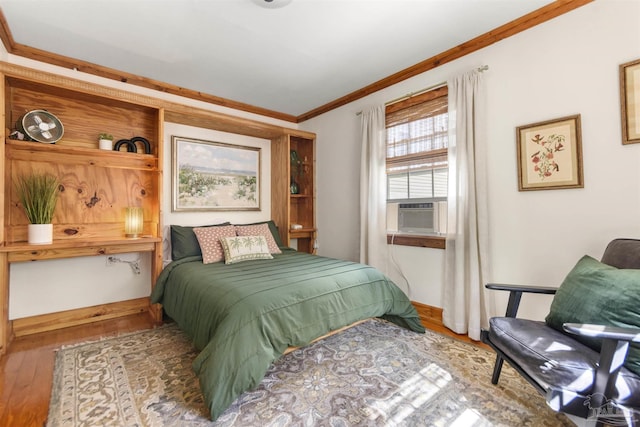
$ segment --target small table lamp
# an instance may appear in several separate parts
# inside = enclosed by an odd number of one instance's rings
[[[137,238],[142,233],[143,229],[143,208],[139,207],[127,207],[125,211],[125,236],[129,238]]]

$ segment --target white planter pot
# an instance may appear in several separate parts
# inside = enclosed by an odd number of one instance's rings
[[[53,240],[52,238],[53,232],[53,224],[28,224],[28,244],[51,244]]]
[[[104,139],[100,139],[99,142],[99,148],[102,150],[112,150],[113,148],[113,142],[112,140]]]

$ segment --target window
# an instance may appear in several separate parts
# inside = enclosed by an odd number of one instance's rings
[[[447,207],[438,206],[447,200],[448,164],[447,160],[448,138],[448,92],[446,87],[441,87],[386,106],[385,112],[386,120],[386,145],[387,201],[387,225],[389,230],[427,234],[438,234],[444,223],[438,220],[438,210],[441,218]],[[408,210],[414,206],[416,210]]]

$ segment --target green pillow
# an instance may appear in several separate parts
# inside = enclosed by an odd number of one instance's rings
[[[193,230],[196,227],[209,227],[207,226],[190,226],[170,225],[171,245],[171,256],[174,261],[191,256],[201,256],[202,254],[200,246],[196,236]],[[213,225],[208,226],[219,226],[230,225],[229,221],[224,223]]]
[[[585,255],[576,265],[567,276],[558,290],[551,305],[550,311],[545,320],[547,325],[564,333],[562,327],[563,323],[573,323],[596,324],[611,326],[640,328],[640,269],[619,269],[602,263],[589,256]],[[631,343],[624,366],[640,376],[640,343]],[[581,342],[597,351],[601,349],[601,340],[572,335]]]

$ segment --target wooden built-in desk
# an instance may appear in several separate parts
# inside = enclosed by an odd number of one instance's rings
[[[13,335],[22,335],[56,329],[117,317],[148,310],[154,319],[159,322],[161,313],[158,307],[152,307],[149,303],[149,299],[145,298],[43,315],[25,319],[20,319],[10,322],[8,318],[9,296],[9,267],[11,263],[106,255],[136,252],[144,252],[161,253],[161,237],[142,237],[140,238],[98,239],[87,241],[70,239],[54,241],[52,244],[36,245],[19,242],[0,246],[0,355],[4,354]]]
[[[149,252],[154,250],[157,243],[161,242],[160,237],[141,237],[139,238],[103,239],[97,239],[89,241],[80,241],[71,239],[55,241],[51,244],[38,245],[30,244],[23,242],[7,244],[0,247],[0,253],[6,253],[8,263],[16,262],[33,261],[52,259],[69,258],[86,256],[105,255],[135,252]]]

